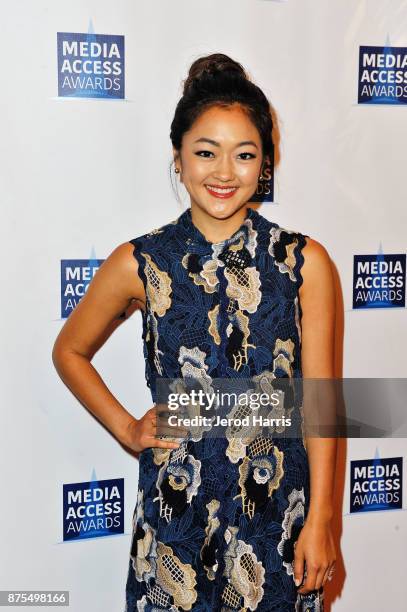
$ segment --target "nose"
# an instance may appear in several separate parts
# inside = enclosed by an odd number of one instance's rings
[[[230,159],[226,156],[219,156],[217,164],[214,173],[214,178],[223,181],[228,181],[233,180],[234,176],[233,165]]]

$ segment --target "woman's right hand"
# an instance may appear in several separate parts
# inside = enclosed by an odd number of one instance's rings
[[[164,439],[156,438],[157,430],[157,406],[155,405],[147,411],[141,419],[134,418],[127,426],[122,442],[128,447],[138,453],[149,447],[168,448],[172,449],[180,447],[180,442],[169,439]],[[176,428],[171,428],[171,434],[174,434]],[[178,428],[175,432],[182,432]],[[162,426],[159,430],[162,431]]]

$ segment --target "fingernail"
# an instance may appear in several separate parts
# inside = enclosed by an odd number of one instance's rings
[[[295,579],[294,582],[295,580],[295,585],[298,586],[299,586],[300,582],[301,583],[300,579]]]

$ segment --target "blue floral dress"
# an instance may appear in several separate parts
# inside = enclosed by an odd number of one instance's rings
[[[305,438],[269,438],[258,435],[253,438],[240,438],[237,444],[227,437],[192,439],[186,436],[177,449],[146,448],[139,456],[139,479],[126,588],[126,612],[194,611],[199,612],[317,612],[323,610],[323,589],[304,595],[297,592],[293,575],[294,546],[308,513],[310,493],[309,468]],[[301,271],[306,235],[280,227],[249,206],[242,226],[227,239],[217,243],[210,243],[193,223],[190,207],[173,221],[131,240],[146,294],[146,310],[142,311],[145,372],[153,403],[157,403],[157,382],[159,378],[183,379],[195,375],[210,384],[214,378],[264,377],[268,379],[301,377],[301,308],[298,292],[302,282]]]

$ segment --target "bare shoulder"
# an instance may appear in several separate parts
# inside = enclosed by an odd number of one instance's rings
[[[136,248],[131,242],[128,241],[118,244],[103,263],[100,269],[103,273],[105,280],[110,277],[118,284],[129,299],[135,299],[145,303],[145,292],[143,283],[139,275],[138,268],[139,267],[135,252]]]
[[[306,239],[306,243],[302,250],[304,261],[301,271],[303,283],[300,289],[300,294],[305,294],[309,288],[315,287],[316,284],[332,284],[332,264],[330,256],[326,248],[321,243],[314,239],[307,236]]]
[[[133,303],[139,301],[145,303],[144,286],[138,275],[138,264],[133,252],[134,248],[133,244],[128,242],[117,245],[103,262],[93,277],[84,294],[65,322],[54,344],[53,355],[57,356],[67,350],[72,351],[91,358],[105,341],[115,327],[123,322],[123,313],[126,313]]]
[[[305,237],[306,243],[302,251],[304,259],[304,263],[302,267],[302,275],[305,282],[305,277],[310,277],[315,276],[326,271],[331,271],[331,259],[327,250],[322,244],[313,238]]]
[[[315,264],[326,265],[330,264],[330,258],[329,254],[327,250],[321,243],[314,239],[306,235],[306,244],[302,250],[304,257],[304,267],[306,263],[309,268],[311,264]]]

